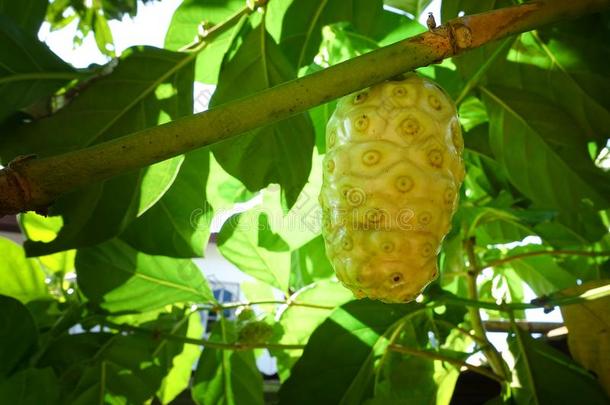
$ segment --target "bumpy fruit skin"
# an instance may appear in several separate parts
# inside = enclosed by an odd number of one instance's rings
[[[442,241],[450,229],[452,217],[457,207],[458,192],[465,175],[462,158],[463,140],[455,106],[448,96],[430,80],[410,74],[404,80],[385,82],[341,99],[328,123],[326,133],[327,153],[324,159],[324,177],[320,197],[323,214],[323,233],[327,252],[340,281],[359,298],[367,297],[388,302],[407,302],[413,300],[438,275],[437,256]]]

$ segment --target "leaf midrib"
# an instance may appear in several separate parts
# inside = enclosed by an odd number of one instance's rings
[[[151,93],[162,83],[169,77],[174,74],[197,57],[198,53],[196,51],[188,54],[178,63],[171,68],[148,86],[136,97],[122,109],[118,112],[116,116],[112,119],[104,126],[91,138],[87,142],[84,146],[89,146],[92,144],[109,129],[122,117],[138,103]]]
[[[582,178],[580,174],[559,155],[551,148],[549,146],[542,135],[535,129],[519,114],[508,105],[504,101],[485,86],[480,86],[481,91],[488,95],[491,98],[505,111],[521,122],[523,126],[533,133],[537,135],[537,137],[545,147],[546,152],[554,157],[558,160],[565,170],[577,178],[582,185],[588,190],[588,192],[599,196],[598,192],[590,187],[588,183]]]

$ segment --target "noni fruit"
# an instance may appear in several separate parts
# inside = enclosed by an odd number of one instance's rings
[[[401,81],[388,81],[340,99],[336,109],[327,125],[326,136],[327,152],[324,159],[324,177],[320,197],[323,214],[323,232],[327,253],[340,281],[359,298],[367,297],[388,302],[407,302],[413,300],[438,275],[437,256],[442,241],[450,229],[452,216],[456,209],[459,189],[465,174],[462,158],[463,140],[455,106],[448,96],[432,81],[410,73]]]

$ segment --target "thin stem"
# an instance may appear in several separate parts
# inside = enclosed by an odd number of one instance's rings
[[[493,261],[487,264],[482,267],[483,269],[487,268],[491,268],[498,267],[511,261],[517,260],[529,257],[548,255],[558,256],[565,255],[571,255],[591,257],[603,257],[610,256],[610,251],[601,251],[597,252],[593,251],[565,250],[550,250],[546,251],[540,251],[528,252],[514,255]]]
[[[610,6],[610,0],[539,0],[534,2],[455,19],[435,29],[376,50],[314,73],[215,107],[203,112],[82,149],[39,159],[21,159],[0,172],[0,216],[33,210],[44,211],[61,195],[88,184],[100,182],[123,173],[150,165],[187,152],[225,140],[258,127],[268,125],[306,111],[316,106],[415,69],[512,35],[538,28],[543,25],[605,9]]]
[[[477,308],[469,307],[468,310],[474,334],[476,336],[486,344],[481,347],[488,360],[491,367],[495,374],[505,377],[506,375],[505,370],[501,356],[495,348],[489,341],[481,319],[480,310]],[[470,300],[478,301],[477,277],[480,272],[476,255],[474,251],[474,239],[469,239],[464,242],[464,247],[468,257],[470,270],[467,278],[468,294]]]
[[[122,332],[135,333],[141,333],[164,339],[170,340],[186,344],[192,344],[217,349],[242,350],[248,350],[257,348],[280,349],[304,349],[305,345],[292,345],[269,343],[240,343],[216,342],[205,339],[198,339],[175,335],[153,329],[145,328],[127,324],[118,324],[104,319],[100,324]]]
[[[460,367],[464,367],[472,371],[501,383],[505,383],[506,379],[482,367],[476,366],[442,354],[435,352],[424,350],[419,350],[410,348],[396,344],[390,344],[389,349],[397,352],[416,356],[433,360],[437,360],[449,363]]]
[[[288,300],[284,301],[280,300],[267,300],[265,301],[241,302],[235,302],[215,306],[220,310],[229,309],[247,306],[258,305],[272,304],[293,306],[304,307],[327,310],[332,310],[336,308],[332,306],[327,306],[309,303],[305,303]]]

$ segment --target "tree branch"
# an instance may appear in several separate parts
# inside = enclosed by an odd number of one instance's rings
[[[430,31],[349,60],[329,68],[211,109],[205,112],[182,118],[160,126],[150,128],[84,149],[46,158],[19,160],[0,172],[0,216],[33,210],[44,211],[61,195],[90,183],[102,181],[114,176],[159,162],[177,155],[231,138],[246,131],[287,118],[321,104],[412,70],[509,36],[562,20],[602,10],[610,6],[610,0],[537,0],[529,3],[456,19]]]

